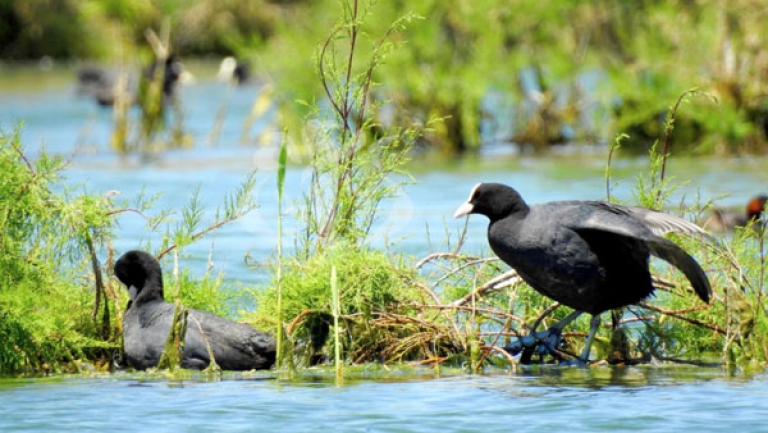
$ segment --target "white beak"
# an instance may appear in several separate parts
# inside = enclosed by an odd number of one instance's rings
[[[454,214],[454,218],[460,218],[460,217],[468,215],[473,211],[474,205],[468,202],[467,202],[463,204],[458,208],[457,209]]]
[[[138,290],[135,286],[131,285],[128,289],[129,296],[132,301],[136,298],[138,294]]]

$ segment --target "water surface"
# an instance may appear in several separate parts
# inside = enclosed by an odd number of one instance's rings
[[[700,431],[764,431],[768,393],[766,376],[760,376],[745,380],[725,378],[719,370],[599,367],[591,369],[562,369],[546,372],[476,376],[462,375],[446,377],[355,381],[337,388],[330,380],[279,381],[275,379],[231,377],[218,381],[177,381],[116,375],[95,378],[23,379],[0,381],[0,431],[17,431],[267,431],[421,432],[430,431],[596,431],[680,431],[685,428]]]
[[[224,375],[222,380],[210,381],[199,378],[174,381],[153,375],[121,374],[72,377],[0,379],[0,431],[368,431],[372,432],[481,431],[678,431],[689,428],[698,431],[768,431],[768,382],[765,376],[730,378],[715,368],[598,368],[524,371],[473,376],[459,375],[436,377],[431,371],[411,377],[362,378],[337,388],[331,380],[304,376],[292,381],[276,380],[272,375]],[[268,284],[268,274],[245,265],[242,258],[246,253],[265,261],[274,253],[277,241],[275,150],[241,143],[242,121],[258,93],[258,88],[238,90],[210,81],[183,89],[185,121],[196,145],[190,150],[168,151],[148,164],[116,157],[108,147],[111,113],[75,96],[71,82],[59,79],[56,84],[10,90],[1,86],[0,126],[9,131],[17,120],[25,120],[22,137],[32,155],[42,146],[72,160],[66,176],[77,192],[104,193],[117,190],[129,203],[139,194],[163,194],[149,213],[184,207],[197,187],[209,222],[226,194],[233,191],[253,169],[257,170],[256,211],[184,249],[181,265],[201,275],[212,248],[215,270],[225,272],[227,286]],[[415,160],[411,167],[416,182],[406,187],[401,195],[384,204],[371,232],[370,244],[411,255],[415,261],[431,252],[451,249],[465,221],[451,219],[454,210],[479,181],[499,181],[515,186],[531,202],[561,199],[599,199],[605,197],[604,157],[568,155],[547,159],[519,157],[507,145],[487,146],[480,158],[435,165],[433,161]],[[670,161],[669,171],[682,186],[674,193],[671,204],[718,197],[719,204],[741,206],[749,196],[766,191],[765,160],[756,158],[714,159],[674,159]],[[113,243],[118,253],[150,244],[158,249],[159,236],[148,232],[143,219],[131,213],[121,215]],[[308,183],[308,169],[292,166],[286,180],[286,249],[299,225],[290,204],[301,197]],[[646,160],[635,158],[615,161],[614,196],[632,203],[634,179],[648,169]],[[487,253],[486,222],[470,220],[465,252]],[[214,122],[224,108],[224,119],[217,140],[209,140]]]

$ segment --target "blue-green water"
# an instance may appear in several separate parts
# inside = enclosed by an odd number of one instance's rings
[[[94,378],[19,380],[0,382],[0,431],[141,431],[164,432],[236,431],[337,432],[456,432],[625,431],[676,432],[685,429],[702,432],[733,431],[755,432],[766,431],[765,418],[768,413],[768,377],[760,376],[745,380],[726,379],[717,370],[708,370],[600,367],[591,369],[576,368],[533,374],[522,374],[360,381],[337,387],[330,381],[279,382],[273,379],[232,379],[210,382],[189,380],[178,382],[113,376]]]
[[[768,411],[768,379],[763,375],[746,378],[730,378],[718,369],[688,368],[594,368],[437,377],[428,372],[412,377],[367,378],[336,387],[331,381],[302,378],[287,382],[268,376],[225,375],[222,381],[191,379],[172,381],[152,376],[119,374],[84,377],[0,379],[0,431],[316,431],[586,431],[678,431],[687,427],[701,431],[768,431],[764,424]],[[185,121],[196,142],[193,149],[167,152],[149,165],[116,158],[108,147],[111,114],[74,95],[73,87],[49,87],[5,90],[0,107],[0,126],[8,132],[17,120],[26,120],[21,136],[32,155],[43,144],[49,151],[71,157],[68,181],[93,194],[116,190],[129,202],[143,190],[146,195],[163,194],[149,213],[165,208],[178,209],[188,203],[193,190],[199,186],[207,220],[211,220],[224,195],[234,190],[251,170],[258,169],[256,194],[257,210],[185,249],[181,265],[202,274],[212,247],[215,270],[225,272],[227,285],[266,283],[266,275],[243,264],[245,253],[266,261],[275,251],[277,240],[275,150],[241,145],[241,124],[259,89],[236,90],[206,81],[182,90],[185,103]],[[371,243],[412,255],[415,261],[430,252],[449,250],[465,222],[450,217],[478,181],[497,181],[515,185],[530,202],[572,198],[597,199],[605,197],[602,157],[559,156],[547,160],[517,157],[506,145],[488,146],[479,160],[454,162],[439,166],[417,159],[411,166],[416,182],[383,206],[371,233]],[[723,160],[670,160],[669,172],[683,184],[669,203],[717,197],[720,204],[740,206],[749,196],[766,191],[765,159],[746,158]],[[120,217],[114,245],[118,253],[144,245],[149,236],[157,249],[159,239],[148,234],[143,218],[128,212]],[[631,203],[633,179],[648,167],[641,158],[616,162],[617,176],[613,194]],[[286,203],[299,198],[308,184],[308,170],[296,166],[288,171]],[[465,249],[472,252],[487,252],[484,222],[471,219]],[[207,141],[220,107],[228,108],[218,140],[213,145]],[[298,225],[292,217],[295,209],[286,210],[287,248]]]

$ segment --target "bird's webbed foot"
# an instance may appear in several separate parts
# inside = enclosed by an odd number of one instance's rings
[[[513,341],[502,349],[515,356],[524,349],[534,350],[541,355],[549,355],[558,356],[558,349],[562,341],[562,329],[554,327],[544,331],[535,332],[517,339]]]

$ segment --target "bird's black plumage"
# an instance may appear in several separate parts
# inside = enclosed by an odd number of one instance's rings
[[[143,251],[131,251],[126,253],[115,263],[114,274],[128,289],[132,299],[123,319],[123,335],[125,354],[128,361],[134,368],[144,369],[156,366],[160,359],[170,328],[174,312],[174,305],[164,300],[161,266],[154,257]],[[223,370],[269,369],[275,361],[276,344],[274,339],[246,324],[239,323],[202,311],[190,309],[185,336],[182,368],[203,369],[210,364],[209,344],[216,362]]]
[[[505,185],[493,183],[483,183],[474,188],[468,201],[457,210],[456,217],[474,213],[489,217],[488,237],[490,245],[495,254],[514,269],[533,288],[544,295],[578,311],[584,311],[596,316],[605,311],[631,305],[648,297],[654,290],[649,269],[650,254],[656,256],[675,266],[685,274],[699,297],[705,302],[709,301],[711,287],[704,272],[695,260],[677,245],[658,235],[670,231],[704,233],[698,226],[680,218],[654,211],[597,201],[560,201],[529,206],[516,190]]]

